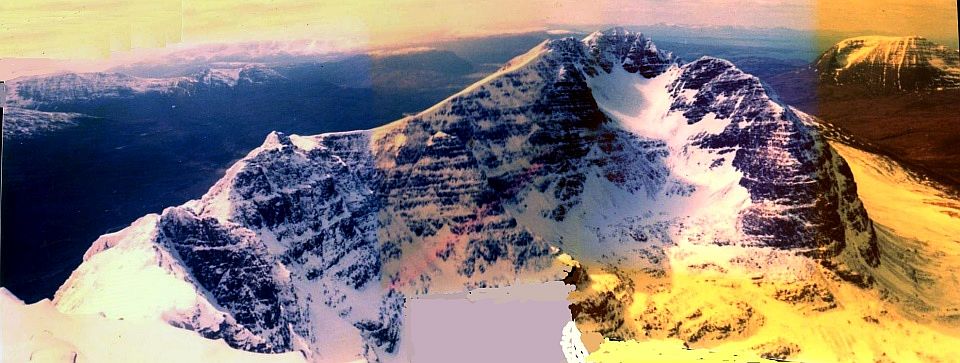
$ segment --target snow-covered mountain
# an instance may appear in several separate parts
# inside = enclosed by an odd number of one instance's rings
[[[31,135],[74,125],[87,116],[79,113],[65,112],[49,112],[13,107],[3,107],[3,133],[4,137],[14,137]]]
[[[95,117],[75,112],[59,112],[59,108],[82,106],[105,100],[114,101],[149,95],[176,97],[189,97],[198,93],[211,90],[229,91],[271,82],[283,82],[285,78],[273,69],[256,64],[240,64],[222,68],[206,68],[191,75],[166,78],[146,78],[117,73],[65,73],[52,75],[24,77],[6,82],[6,96],[2,106],[4,110],[3,136],[9,138],[35,134],[77,124],[79,120]]]
[[[254,64],[240,64],[226,68],[208,68],[189,76],[165,78],[146,78],[131,76],[119,73],[65,73],[47,76],[39,76],[25,77],[12,80],[7,83],[7,98],[4,107],[19,108],[31,108],[46,104],[63,103],[75,103],[100,99],[129,97],[134,95],[148,93],[188,95],[203,87],[234,87],[244,84],[253,84],[284,78],[280,74],[269,68]]]
[[[860,200],[849,168],[812,124],[814,119],[773,99],[759,80],[724,60],[706,57],[685,64],[641,34],[616,28],[585,37],[547,41],[509,62],[502,69],[427,110],[372,130],[305,136],[274,133],[235,165],[202,198],[143,217],[122,231],[100,237],[84,257],[84,262],[56,293],[55,306],[64,313],[98,313],[110,318],[149,317],[225,341],[233,347],[258,352],[303,351],[309,360],[398,360],[405,296],[564,278],[579,288],[570,311],[582,330],[612,338],[629,338],[666,332],[690,342],[734,336],[763,321],[749,301],[732,301],[733,324],[706,319],[674,329],[669,322],[682,317],[657,312],[635,322],[625,318],[635,290],[597,288],[605,272],[617,287],[638,273],[654,276],[712,271],[752,276],[754,282],[792,280],[796,289],[783,292],[799,299],[815,299],[832,309],[818,286],[803,282],[810,276],[825,276],[867,287],[881,259],[876,234]],[[126,89],[151,90],[168,86],[136,82]],[[90,91],[126,92],[92,82]]]
[[[937,44],[919,36],[899,37],[877,36],[864,36],[842,40],[821,55],[815,63],[815,67],[822,80],[839,85],[852,85],[873,89],[878,92],[903,91],[926,91],[960,87],[960,50]]]

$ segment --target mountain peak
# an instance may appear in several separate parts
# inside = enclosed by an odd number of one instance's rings
[[[643,34],[639,32],[635,32],[620,26],[609,28],[608,29],[595,31],[586,37],[588,38],[604,36],[622,36],[639,35]]]
[[[955,49],[932,42],[922,36],[860,36],[840,41],[824,53],[815,63],[822,80],[839,85],[848,84],[859,84],[878,92],[901,91],[924,91],[960,87],[960,53]]]
[[[621,27],[617,27],[602,31],[594,32],[581,41],[586,45],[590,54],[596,58],[600,68],[609,73],[615,64],[621,65],[627,71],[631,73],[639,73],[646,78],[651,78],[661,73],[671,65],[680,63],[680,59],[676,57],[670,52],[659,50],[652,40],[639,32],[634,32]]]
[[[603,43],[608,44],[631,45],[639,43],[644,44],[648,42],[652,44],[651,38],[645,36],[642,32],[635,32],[622,27],[615,27],[600,31],[596,31],[590,34],[581,41],[589,46]]]

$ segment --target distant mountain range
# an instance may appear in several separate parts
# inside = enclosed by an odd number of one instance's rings
[[[187,75],[156,78],[130,75],[122,73],[70,73],[20,78],[7,82],[7,95],[4,107],[7,111],[4,136],[8,138],[30,135],[57,125],[67,126],[76,123],[56,122],[85,116],[77,112],[62,112],[66,110],[86,112],[88,117],[108,116],[98,104],[124,102],[136,102],[140,99],[164,99],[206,98],[223,100],[235,98],[265,98],[273,96],[260,94],[271,89],[320,87],[335,88],[396,90],[449,89],[469,80],[475,66],[449,51],[425,50],[406,54],[350,56],[334,62],[281,64],[268,66],[256,63],[221,64],[217,68],[206,66]],[[142,68],[140,72],[151,73]]]

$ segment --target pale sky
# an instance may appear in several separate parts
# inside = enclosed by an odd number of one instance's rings
[[[90,60],[94,61],[121,55],[132,49],[154,49],[187,44],[273,40],[322,39],[331,47],[360,48],[379,47],[434,39],[538,29],[548,26],[603,24],[639,25],[661,23],[693,25],[724,25],[848,31],[882,30],[887,32],[952,39],[957,37],[956,1],[950,0],[915,1],[911,0],[645,0],[641,1],[495,0],[465,1],[435,0],[354,1],[254,0],[149,0],[0,0],[0,59],[8,66],[15,63],[11,58]]]

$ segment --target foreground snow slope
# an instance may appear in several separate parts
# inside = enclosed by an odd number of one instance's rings
[[[229,347],[224,341],[216,340],[198,339],[195,333],[170,326],[160,320],[144,319],[118,320],[91,314],[65,314],[59,311],[47,299],[28,306],[11,295],[8,290],[0,288],[0,343],[0,362],[48,362],[52,363],[97,362],[304,362],[302,354],[296,352],[270,355],[240,351]]]

